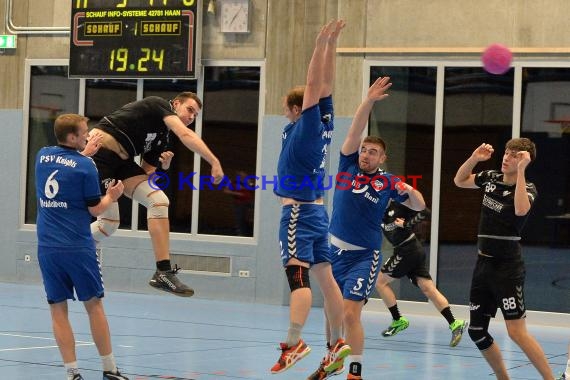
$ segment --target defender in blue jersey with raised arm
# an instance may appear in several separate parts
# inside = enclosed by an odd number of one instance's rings
[[[54,131],[59,146],[44,147],[37,153],[35,165],[36,193],[38,205],[37,227],[38,247],[38,258],[53,324],[53,331],[65,365],[68,380],[79,380],[83,379],[78,370],[73,332],[68,317],[67,299],[75,300],[74,291],[79,300],[83,302],[89,317],[92,335],[103,363],[103,379],[112,380],[128,380],[118,372],[112,350],[109,329],[102,302],[104,291],[101,272],[90,227],[91,217],[99,215],[121,196],[123,189],[123,182],[110,183],[105,195],[101,197],[98,172],[93,161],[78,152],[85,149],[88,135],[87,118],[74,114],[64,114],[57,118],[54,125]]]
[[[271,369],[273,374],[285,371],[311,351],[301,338],[301,332],[311,308],[312,296],[309,279],[309,268],[313,271],[325,298],[325,306],[331,318],[332,336],[326,366],[332,370],[342,366],[343,359],[351,351],[342,338],[342,300],[339,289],[333,279],[329,257],[328,230],[328,217],[323,201],[323,183],[326,154],[332,137],[334,116],[332,97],[332,86],[334,79],[336,42],[345,22],[332,21],[322,28],[316,39],[316,45],[308,69],[306,86],[291,89],[283,101],[284,114],[290,121],[282,133],[282,148],[278,163],[278,184],[274,192],[280,197],[283,206],[279,234],[281,257],[291,291],[290,302],[290,324],[286,341],[280,344],[281,354],[277,362]]]
[[[382,77],[375,81],[369,89],[366,97],[357,110],[351,126],[341,148],[340,160],[330,225],[332,266],[334,277],[340,287],[344,300],[344,329],[346,341],[352,348],[352,354],[349,358],[349,379],[360,379],[364,336],[360,318],[362,308],[374,287],[381,260],[381,242],[380,225],[389,200],[394,199],[418,210],[425,208],[425,204],[420,193],[394,176],[380,169],[380,165],[386,160],[386,144],[378,137],[370,136],[361,140],[370,113],[376,101],[387,98],[386,92],[391,86],[388,77]]]

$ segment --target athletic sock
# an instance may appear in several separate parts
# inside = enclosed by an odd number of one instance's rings
[[[441,310],[440,312],[447,321],[450,326],[455,320],[454,316],[453,315],[449,306],[447,306],[447,307]]]
[[[570,358],[567,362],[567,364],[565,372],[565,377],[568,379],[570,379]]]
[[[331,334],[330,343],[332,347],[335,343],[336,345],[337,340],[342,337],[342,327],[338,327],[336,328],[331,328]]]
[[[171,263],[169,259],[165,260],[158,261],[156,262],[156,266],[159,271],[169,271],[173,268],[171,268]]]
[[[350,355],[347,357],[347,361],[351,364],[349,364],[349,373],[353,375],[361,376],[362,366],[362,355]]]
[[[78,361],[73,361],[75,362],[65,363],[64,362],[64,366],[66,370],[67,378],[69,380],[73,380],[74,376],[79,373],[77,362]]]
[[[399,311],[398,306],[396,303],[395,305],[389,308],[388,308],[392,316],[393,320],[397,320],[400,319],[401,315]]]
[[[301,331],[303,326],[297,323],[296,323],[291,322],[288,330],[288,334],[287,336],[286,343],[288,347],[291,347],[295,345],[299,342],[301,335]]]
[[[112,352],[109,354],[101,357],[102,362],[103,366],[103,371],[110,371],[113,373],[117,373],[117,368],[115,359],[113,354]]]

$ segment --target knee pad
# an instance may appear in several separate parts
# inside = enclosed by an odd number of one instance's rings
[[[118,229],[120,222],[119,206],[117,202],[113,202],[103,213],[98,216],[96,221],[91,224],[91,231],[93,238],[96,242],[99,242],[111,235]]]
[[[304,288],[310,288],[309,268],[304,267],[296,265],[292,265],[285,268],[286,273],[291,292],[297,289]]]
[[[168,217],[169,199],[163,191],[158,189],[154,189],[149,185],[148,181],[144,181],[136,187],[133,193],[133,199],[143,205],[147,208],[147,219],[167,219]]]
[[[475,344],[479,350],[483,351],[489,348],[492,344],[494,340],[490,334],[488,333],[487,328],[476,326],[470,325],[468,328],[468,333],[471,339]]]

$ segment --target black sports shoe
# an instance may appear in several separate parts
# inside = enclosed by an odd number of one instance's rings
[[[104,371],[103,374],[103,380],[129,380],[128,378],[123,375],[122,376],[118,370],[116,371],[118,372],[114,373],[110,371]]]
[[[169,292],[175,295],[185,297],[190,297],[194,295],[194,290],[190,288],[184,284],[178,279],[176,275],[180,269],[177,265],[173,270],[166,271],[162,271],[156,270],[153,276],[149,282],[149,285],[156,288],[164,291]]]
[[[74,375],[73,380],[84,380],[84,378],[78,373]]]

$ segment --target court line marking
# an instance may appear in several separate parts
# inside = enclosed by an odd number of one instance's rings
[[[8,348],[0,349],[0,352],[17,351],[26,350],[41,349],[45,349],[58,348],[58,345],[52,345],[48,346],[42,346],[26,347]],[[25,338],[45,340],[55,341],[55,338],[35,336],[25,335],[20,334],[0,333],[0,336],[7,336],[21,338]],[[92,342],[82,341],[76,341],[76,346],[91,346],[95,344]]]

